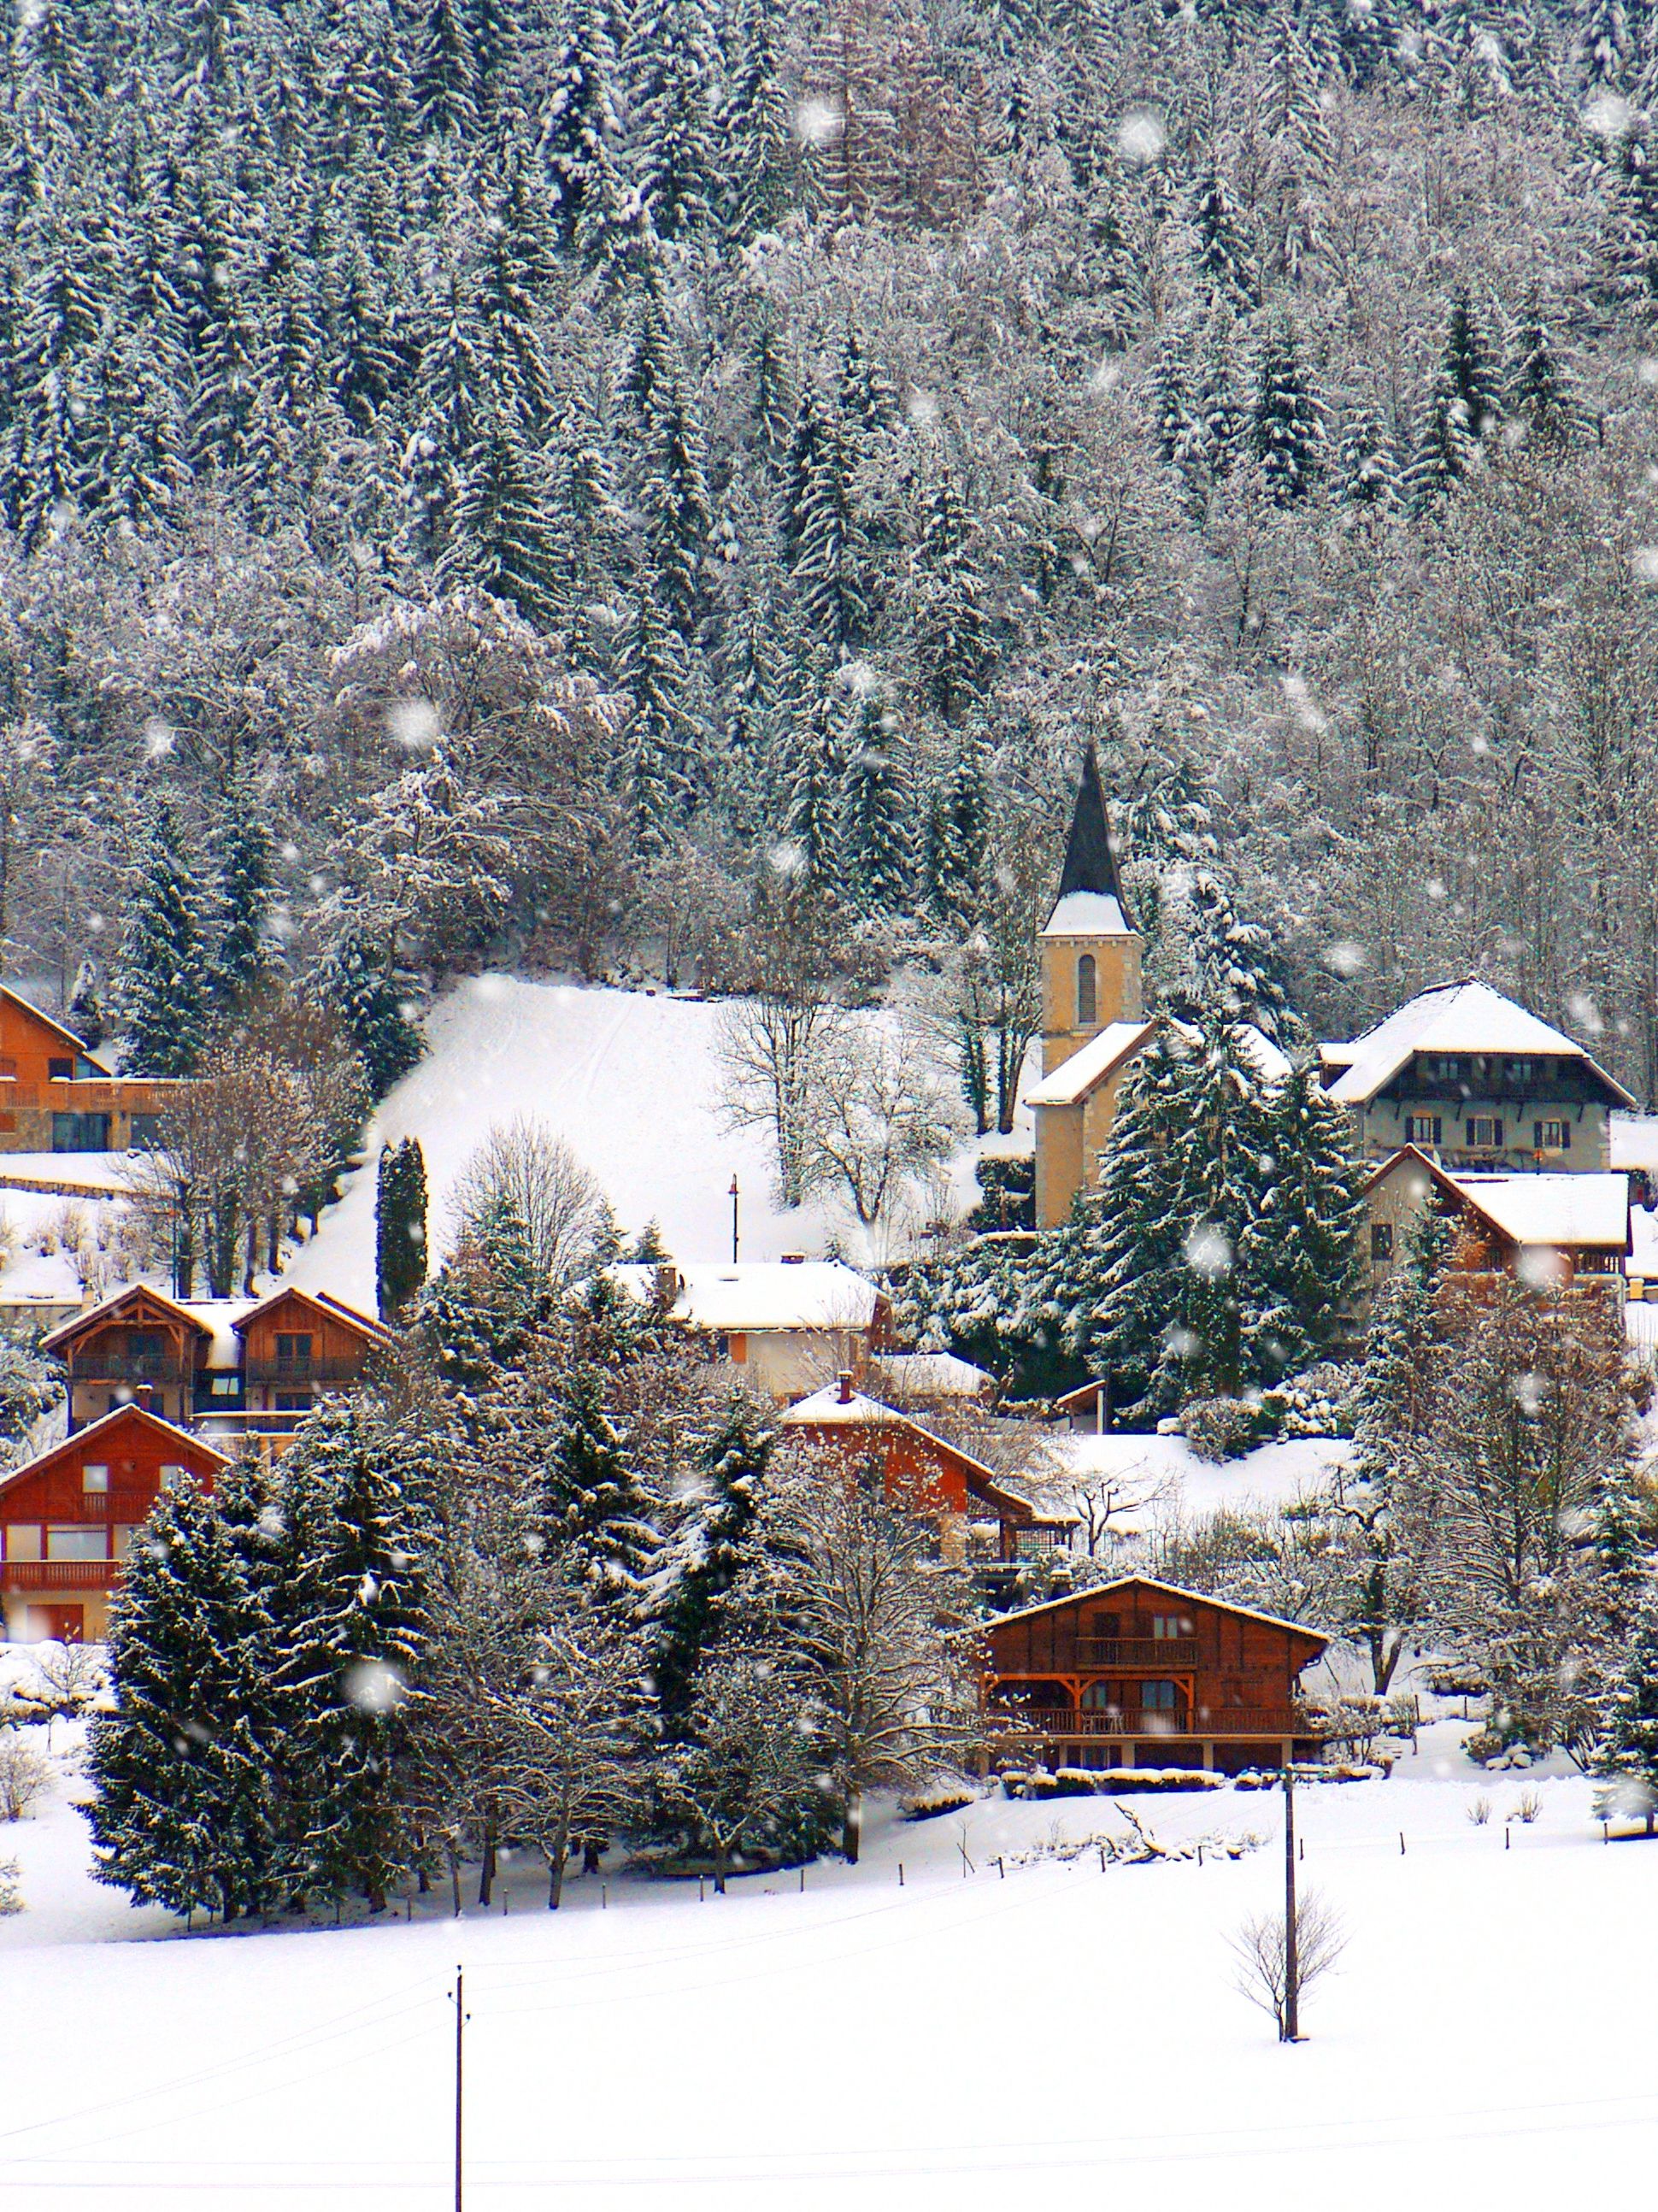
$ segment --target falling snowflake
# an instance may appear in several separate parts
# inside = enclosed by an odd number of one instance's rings
[[[1631,110],[1627,101],[1610,91],[1603,91],[1589,102],[1584,109],[1582,118],[1585,126],[1592,135],[1608,140],[1626,135],[1631,124]]]
[[[796,134],[802,144],[817,147],[825,145],[839,135],[842,127],[842,112],[833,102],[821,99],[810,99],[802,102],[796,110],[795,121]]]
[[[1184,1246],[1185,1261],[1193,1273],[1210,1279],[1216,1279],[1230,1273],[1232,1266],[1232,1246],[1225,1232],[1217,1224],[1198,1224],[1187,1236]]]
[[[1576,1027],[1589,1034],[1600,1035],[1605,1027],[1597,1002],[1589,994],[1579,992],[1570,996],[1567,1002],[1568,1016]]]
[[[803,849],[796,842],[782,841],[772,846],[768,852],[768,863],[774,873],[785,878],[799,877],[805,872],[806,857]]]
[[[1166,132],[1161,113],[1147,106],[1127,110],[1119,124],[1116,141],[1118,152],[1124,161],[1134,166],[1146,167],[1160,159],[1167,146]]]
[[[394,701],[387,710],[386,721],[388,732],[394,741],[409,750],[430,750],[441,734],[441,717],[434,703],[422,697],[410,697]]]
[[[393,1710],[401,1701],[406,1692],[404,1679],[396,1668],[382,1662],[362,1661],[351,1667],[345,1674],[343,1686],[345,1697],[352,1706],[363,1712],[381,1713]]]
[[[142,734],[145,757],[151,762],[160,761],[173,750],[177,742],[177,732],[161,718],[151,717],[144,723]]]

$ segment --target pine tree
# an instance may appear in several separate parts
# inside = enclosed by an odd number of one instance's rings
[[[180,1076],[192,1073],[205,1040],[206,1010],[197,917],[198,898],[196,880],[187,865],[172,808],[164,796],[153,802],[129,901],[126,923],[111,990],[124,1037],[120,1064],[125,1073]]]
[[[481,84],[471,11],[465,0],[428,0],[412,83],[420,130],[435,137],[468,143],[477,137]]]
[[[671,1728],[683,1717],[704,1656],[726,1624],[723,1601],[735,1582],[742,1562],[744,1539],[754,1522],[776,1430],[758,1401],[744,1391],[733,1391],[716,1429],[699,1450],[693,1480],[676,1504],[672,1528],[653,1579],[650,1607],[654,1650],[653,1670],[662,1711]]]
[[[646,576],[635,589],[619,660],[618,675],[635,703],[627,727],[628,793],[636,843],[642,853],[652,855],[666,850],[683,830],[695,797],[691,769],[695,725],[689,703],[690,665],[682,639],[664,611],[652,578]]]
[[[306,1820],[298,1844],[299,1878],[307,1889],[335,1898],[359,1890],[376,1910],[410,1864],[413,1848],[398,1813],[396,1767],[428,1635],[424,1581],[431,1571],[432,1533],[419,1500],[404,1480],[397,1437],[372,1400],[362,1396],[325,1401],[302,1428],[282,1462],[282,1510],[292,1528],[295,1555],[290,1582],[276,1601],[285,1638],[281,1685],[291,1698],[296,1731],[292,1765]]]
[[[282,1818],[276,1778],[278,1733],[271,1678],[273,1641],[271,1618],[250,1583],[228,1530],[199,1483],[185,1475],[164,1488],[130,1550],[108,1638],[114,1708],[95,1717],[88,1738],[88,1771],[95,1793],[90,1818],[97,1878],[179,1914],[205,1910],[228,1919],[281,1903],[286,1868]]]
[[[872,622],[866,574],[866,532],[852,445],[834,413],[809,388],[803,392],[786,467],[780,548],[801,627],[814,646],[837,659],[859,648],[867,634]]]
[[[720,211],[727,238],[740,245],[776,228],[794,204],[797,191],[793,103],[784,78],[780,50],[786,11],[774,0],[738,0],[730,36],[729,88],[720,112],[719,136],[722,144]]]
[[[552,68],[550,91],[538,151],[555,191],[555,220],[561,244],[568,250],[575,245],[579,226],[604,191],[610,149],[620,138],[615,101],[618,64],[608,28],[606,0],[579,0],[568,17],[563,44]]]
[[[823,889],[838,888],[842,854],[841,811],[845,769],[842,750],[842,719],[824,670],[809,665],[802,672],[786,722],[780,778],[784,836],[796,856],[799,872]]]
[[[1398,455],[1393,442],[1373,410],[1358,406],[1345,418],[1336,463],[1335,495],[1339,505],[1391,513],[1403,505],[1402,480]]]
[[[398,990],[360,931],[348,927],[331,948],[318,970],[317,982],[325,1003],[338,1016],[360,1054],[374,1098],[381,1097],[419,1062],[425,1048]]]
[[[396,1146],[382,1145],[378,1168],[376,1198],[376,1273],[379,1310],[383,1319],[390,1320],[411,1301],[425,1284],[428,1263],[428,1184],[422,1149],[417,1138],[409,1136]]]
[[[995,663],[996,651],[983,574],[973,552],[971,526],[948,465],[940,458],[934,468],[924,504],[921,533],[911,562],[911,630],[924,692],[948,723],[981,706]]]
[[[1195,435],[1184,425],[1170,459],[1183,459],[1198,446],[1211,477],[1220,479],[1229,473],[1251,420],[1238,394],[1234,318],[1224,298],[1216,301],[1206,325],[1194,419]]]
[[[1238,1266],[1249,1297],[1243,1316],[1248,1364],[1258,1376],[1294,1375],[1326,1352],[1341,1327],[1356,1282],[1358,1234],[1363,1214],[1362,1172],[1351,1151],[1351,1124],[1345,1109],[1329,1097],[1315,1061],[1303,1056],[1265,1103],[1263,1129],[1265,1179],[1258,1206],[1242,1236]]]
[[[603,1346],[584,1339],[562,1380],[560,1418],[545,1470],[544,1514],[550,1543],[562,1554],[573,1555],[587,1583],[631,1616],[644,1610],[648,1582],[660,1564],[662,1538],[654,1517],[659,1509],[630,1457],[626,1431],[613,1413]]]
[[[1219,172],[1212,167],[1199,179],[1193,194],[1188,217],[1194,237],[1194,259],[1197,271],[1208,288],[1226,300],[1236,313],[1248,313],[1260,302],[1260,283],[1257,252],[1249,237],[1247,218]]]
[[[989,836],[990,802],[987,739],[982,724],[972,720],[961,731],[948,773],[932,812],[928,849],[928,892],[934,913],[960,933],[969,928],[981,901]]]
[[[477,439],[455,476],[447,507],[444,544],[435,569],[440,587],[450,590],[470,585],[507,603],[525,620],[539,629],[551,625],[562,604],[555,533],[542,459],[518,415],[491,404]]]
[[[1642,1817],[1650,1834],[1658,1818],[1658,1582],[1649,1576],[1606,1697],[1603,1731],[1591,1759],[1591,1771],[1596,1778],[1595,1807],[1597,1816],[1607,1820],[1619,1815]]]
[[[260,816],[259,802],[249,775],[241,769],[230,779],[218,844],[216,895],[214,903],[216,940],[210,967],[210,990],[216,1006],[226,1012],[245,1005],[273,965],[273,952],[267,933],[273,890],[270,840]]]
[[[508,1198],[495,1199],[477,1226],[421,1292],[415,1316],[419,1336],[439,1380],[473,1406],[499,1386],[503,1374],[520,1364],[532,1339],[547,1316],[551,1293],[544,1275],[536,1266],[526,1225]]]
[[[650,0],[634,15],[623,61],[629,89],[629,131],[634,179],[657,235],[665,240],[688,240],[713,222],[722,165],[715,152],[714,120],[719,64],[716,41],[701,0]]]
[[[1324,442],[1321,405],[1303,364],[1297,341],[1287,317],[1279,315],[1269,323],[1259,360],[1250,427],[1251,442],[1275,503],[1286,507],[1306,495],[1321,467]]]
[[[1525,425],[1529,438],[1540,447],[1558,451],[1569,444],[1581,424],[1582,410],[1570,380],[1557,357],[1552,331],[1534,295],[1513,333],[1506,385],[1507,409],[1511,420]]]
[[[1501,386],[1497,365],[1467,288],[1455,290],[1447,307],[1445,332],[1436,374],[1418,423],[1415,448],[1406,477],[1407,491],[1418,508],[1464,479],[1478,464],[1486,438],[1502,420]]]

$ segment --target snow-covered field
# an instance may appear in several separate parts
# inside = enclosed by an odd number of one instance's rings
[[[1266,1443],[1230,1461],[1216,1464],[1199,1458],[1182,1437],[1161,1434],[1093,1434],[1052,1429],[1039,1432],[1043,1462],[1061,1469],[1071,1483],[1095,1489],[1107,1484],[1120,1496],[1110,1526],[1121,1534],[1139,1534],[1157,1521],[1205,1518],[1220,1510],[1280,1509],[1324,1490],[1333,1468],[1351,1457],[1351,1443],[1334,1438],[1295,1438]]]
[[[1649,1993],[1658,1972],[1658,1843],[1601,1843],[1581,1779],[1544,1777],[1535,1825],[1504,1822],[1527,1782],[1473,1774],[1442,1722],[1388,1780],[1299,1791],[1304,1877],[1339,1909],[1351,1936],[1339,1973],[1309,1995],[1304,2047],[1286,2050],[1235,1990],[1230,1935],[1280,1894],[1279,1801],[1241,1792],[1131,1801],[1161,1838],[1255,1830],[1267,1844],[1236,1863],[994,1865],[1045,1840],[1121,1826],[1109,1800],[979,1806],[921,1826],[875,1820],[863,1863],[738,1881],[726,1899],[619,1876],[580,1881],[556,1919],[527,1865],[508,1877],[509,1911],[354,1927],[187,1938],[86,1880],[84,1831],[66,1802],[0,1833],[0,1855],[21,1858],[27,1910],[0,1925],[5,2057],[0,2110],[0,2199],[9,2212],[90,2206],[436,2207],[451,2203],[454,1967],[465,1966],[468,2205],[671,2206],[692,2212],[990,2210],[1052,2193],[1088,2205],[1134,2199],[1170,2212],[1211,2206],[1436,2212],[1640,2201],[1658,2113]],[[1488,1825],[1467,1817],[1478,1795],[1493,1804]]]
[[[467,1159],[496,1126],[532,1116],[564,1139],[603,1187],[625,1230],[635,1234],[655,1218],[668,1250],[683,1261],[715,1261],[731,1255],[731,1179],[740,1182],[741,1256],[762,1261],[796,1249],[816,1255],[836,1223],[822,1205],[784,1212],[773,1203],[771,1144],[762,1129],[731,1130],[720,1107],[715,1042],[724,1009],[720,1004],[638,992],[530,982],[492,973],[458,984],[428,1017],[428,1056],[383,1103],[365,1139],[368,1164],[288,1268],[287,1279],[373,1306],[374,1162],[382,1142],[417,1135],[426,1156],[435,1243],[442,1249],[447,1194]],[[957,1182],[970,1185],[970,1156],[963,1152]]]

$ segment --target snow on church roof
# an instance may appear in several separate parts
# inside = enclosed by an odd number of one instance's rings
[[[1041,935],[1045,938],[1072,936],[1091,937],[1119,936],[1134,934],[1117,896],[1108,892],[1081,890],[1068,891],[1060,897]]]
[[[1025,1095],[1027,1104],[1037,1107],[1076,1105],[1147,1041],[1156,1026],[1154,1022],[1130,1023],[1110,1023]]]
[[[1609,1097],[1627,1106],[1636,1103],[1574,1040],[1483,982],[1464,981],[1436,987],[1418,995],[1361,1037],[1350,1042],[1325,1044],[1320,1048],[1325,1066],[1344,1071],[1330,1086],[1330,1095],[1340,1103],[1366,1105],[1418,1053],[1568,1057],[1576,1060],[1600,1079]]]

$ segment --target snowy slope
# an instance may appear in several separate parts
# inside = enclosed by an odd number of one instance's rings
[[[446,1234],[446,1199],[460,1170],[494,1127],[525,1115],[538,1118],[567,1140],[604,1188],[627,1231],[657,1218],[669,1251],[685,1261],[730,1258],[732,1176],[739,1179],[742,1257],[774,1260],[788,1249],[819,1253],[832,1224],[846,1237],[846,1226],[820,1204],[786,1212],[772,1202],[772,1150],[763,1130],[730,1131],[720,1113],[714,1046],[722,1006],[660,995],[531,982],[492,974],[458,985],[429,1015],[429,1056],[383,1103],[367,1137],[367,1165],[291,1266],[285,1279],[373,1308],[374,1164],[381,1142],[417,1135],[427,1157],[434,1240],[440,1249]],[[965,1154],[957,1181],[969,1181]]]
[[[1123,1502],[1111,1525],[1123,1534],[1139,1533],[1156,1522],[1207,1516],[1223,1509],[1275,1508],[1291,1504],[1326,1487],[1332,1468],[1345,1463],[1353,1449],[1350,1443],[1326,1438],[1296,1438],[1265,1444],[1234,1460],[1217,1464],[1199,1459],[1181,1436],[1075,1433],[1042,1431],[1042,1458],[1054,1486],[1108,1480],[1120,1488]]]
[[[1239,1793],[1131,1802],[1161,1838],[1256,1831],[1266,1846],[1234,1863],[995,1865],[1044,1842],[1121,1828],[1109,1800],[979,1806],[923,1826],[874,1820],[863,1863],[740,1881],[725,1900],[622,1875],[579,1882],[556,1920],[541,1909],[538,1869],[519,1863],[507,1874],[510,1913],[449,1919],[436,1899],[413,1922],[187,1940],[86,1881],[84,1832],[64,1803],[0,1834],[21,1861],[29,1910],[0,1926],[6,2025],[0,2193],[9,2212],[175,2212],[179,2204],[437,2212],[451,2202],[454,1966],[466,1968],[468,2207],[560,2206],[583,2212],[656,2203],[695,2212],[1005,2212],[1011,2204],[1148,2203],[1162,2212],[1396,2212],[1637,2202],[1658,2117],[1647,1997],[1658,1972],[1657,1844],[1601,1844],[1582,1780],[1545,1777],[1537,1823],[1505,1827],[1523,1783],[1473,1776],[1442,1723],[1389,1781],[1302,1790],[1303,1874],[1342,1914],[1351,1939],[1340,1971],[1307,1998],[1304,2047],[1285,2051],[1236,1990],[1232,1934],[1282,1893],[1277,1800]],[[1467,1818],[1479,1794],[1495,1805],[1486,1826]]]

